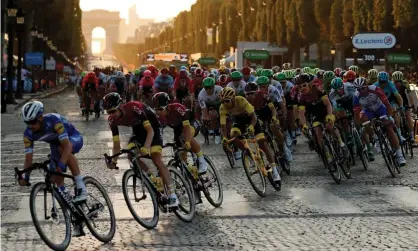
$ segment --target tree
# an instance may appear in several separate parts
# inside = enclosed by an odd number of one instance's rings
[[[338,11],[341,13],[342,11],[342,19],[343,23],[341,24],[340,29],[343,28],[343,32],[344,36],[348,37],[352,36],[354,31],[353,12],[352,6],[353,4],[353,0],[343,0],[342,2],[339,0],[337,1],[341,3],[337,3],[338,7],[338,9],[334,9],[334,11]],[[331,21],[331,25],[333,25],[332,20]]]
[[[334,2],[331,7],[330,22],[330,41],[333,43],[339,43],[343,41],[344,37],[345,30],[344,28],[344,33],[342,28],[343,26],[343,17],[341,14],[341,10],[343,6],[343,0],[334,0]]]
[[[321,39],[326,40],[327,40],[330,33],[330,19],[332,3],[335,1],[331,0],[315,0],[314,3],[314,9],[315,19],[319,26],[320,31]]]
[[[285,4],[285,0],[277,0],[274,6],[274,12],[273,16],[276,18],[271,21],[275,22],[270,26],[275,27],[275,37],[276,43],[280,46],[286,46],[287,44],[287,33],[285,15],[285,10],[284,6]]]
[[[397,28],[401,28],[406,29],[414,26],[417,25],[418,21],[418,2],[415,0],[393,0],[393,9],[392,14],[394,18],[395,26]]]
[[[289,47],[289,55],[293,60],[293,65],[299,66],[300,62],[300,48],[301,44],[299,34],[299,25],[297,16],[296,3],[292,0],[284,0],[284,12],[286,28],[286,40]]]
[[[319,38],[319,26],[315,20],[314,7],[314,0],[297,0],[296,5],[298,25],[299,35],[304,41],[303,42],[305,46],[305,51],[307,51],[309,56],[309,45],[317,42]]]
[[[374,0],[373,3],[373,11],[369,11],[374,14],[373,15],[373,30],[381,32],[391,30],[394,25],[392,13],[393,10],[392,5],[392,0]]]

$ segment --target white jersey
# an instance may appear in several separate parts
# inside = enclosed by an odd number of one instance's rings
[[[277,81],[272,79],[270,83],[273,86],[278,90],[281,97],[284,97],[284,94],[283,89],[280,83],[280,82]]]
[[[243,96],[245,95],[245,91],[246,83],[245,81],[241,80],[238,86],[235,86],[234,82],[231,82],[227,84],[227,87],[229,87],[233,89],[234,89],[236,96]]]
[[[220,86],[216,85],[215,84],[213,93],[212,95],[208,95],[208,94],[204,88],[201,90],[198,96],[198,99],[199,105],[201,108],[205,108],[208,106],[216,106],[220,105],[220,101],[219,94],[222,90],[223,88]]]
[[[270,99],[273,103],[278,103],[282,102],[282,96],[280,94],[279,90],[275,87],[271,85],[269,85],[268,92]]]

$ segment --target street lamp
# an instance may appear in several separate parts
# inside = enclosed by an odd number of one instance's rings
[[[353,48],[352,51],[354,55],[354,65],[358,65],[357,58],[357,48]]]
[[[333,46],[330,51],[332,58],[332,65],[331,69],[335,68],[334,67],[334,57],[336,53],[336,50]]]
[[[7,7],[7,11],[8,17],[9,17],[7,30],[8,34],[8,44],[7,48],[8,52],[8,65],[7,70],[8,82],[8,86],[6,102],[9,104],[14,104],[15,100],[13,94],[13,54],[14,34],[13,23],[17,13],[17,8],[15,2],[11,0],[9,0],[8,3]]]
[[[32,27],[30,31],[30,35],[33,37],[37,37],[38,33],[38,32],[35,26],[33,27]]]
[[[22,9],[20,8],[16,16],[17,27],[18,43],[18,54],[17,75],[17,90],[15,96],[16,99],[19,99],[23,97],[23,85],[21,77],[22,73],[22,34],[24,31],[24,14]]]

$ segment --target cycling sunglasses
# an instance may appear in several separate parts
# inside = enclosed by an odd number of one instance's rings
[[[203,88],[206,90],[212,89],[214,87],[212,86],[208,87],[206,86]]]
[[[256,91],[249,91],[251,92],[246,92],[245,95],[250,96],[251,95],[255,95],[256,93]]]
[[[110,114],[114,114],[115,113],[117,109],[110,109],[112,110],[107,110],[107,113]]]
[[[305,83],[297,85],[299,88],[304,88],[308,86],[310,84],[308,83]]]
[[[36,118],[36,119],[29,121],[25,121],[25,122],[29,127],[29,125],[33,125],[37,123],[38,123],[39,120]]]
[[[230,99],[226,99],[221,101],[222,104],[226,103],[230,103],[233,101]]]

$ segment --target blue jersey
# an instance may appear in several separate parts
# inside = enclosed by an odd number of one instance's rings
[[[388,81],[388,82],[384,88],[381,87],[378,81],[373,84],[378,87],[382,88],[385,94],[385,95],[391,103],[394,102],[396,102],[396,96],[399,94],[397,89],[395,85],[392,81]]]
[[[174,85],[174,81],[172,77],[168,75],[164,76],[162,75],[158,75],[160,76],[157,76],[154,82],[154,87],[157,89],[165,90],[172,89]]]
[[[72,124],[68,122],[66,118],[58,114],[54,113],[50,113],[43,116],[43,120],[41,126],[41,130],[38,132],[34,132],[29,128],[25,129],[24,136],[25,153],[33,153],[33,147],[35,141],[41,141],[46,142],[52,144],[59,144],[61,140],[67,139],[74,135],[80,134]]]
[[[256,77],[252,75],[250,75],[248,80],[243,80],[247,83],[254,82],[256,81]]]

